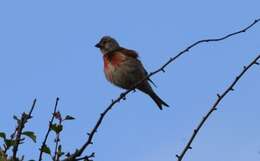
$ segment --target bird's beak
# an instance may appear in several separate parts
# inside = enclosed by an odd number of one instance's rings
[[[97,43],[95,46],[95,47],[100,48],[102,47],[100,43]]]

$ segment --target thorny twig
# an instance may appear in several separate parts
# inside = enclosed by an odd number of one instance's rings
[[[260,60],[260,55],[258,55],[249,65],[245,66],[244,67],[242,71],[235,79],[227,89],[221,94],[217,94],[217,99],[205,116],[202,119],[199,123],[197,127],[194,129],[193,133],[183,150],[180,155],[176,155],[178,161],[182,161],[183,158],[187,151],[192,148],[191,145],[193,141],[197,135],[199,131],[211,114],[216,110],[218,105],[225,96],[230,92],[234,90],[234,87],[236,84],[240,79],[248,70],[248,69],[254,65],[259,65],[258,60],[259,58]]]
[[[53,113],[52,114],[51,120],[50,120],[47,132],[46,131],[45,137],[40,149],[40,152],[38,161],[41,161],[42,160],[43,150],[43,149],[46,145],[47,140],[50,132],[51,130],[51,126],[53,123],[55,117],[55,113],[56,113],[59,100],[58,96],[56,99],[56,100]]]
[[[19,124],[17,125],[16,132],[15,143],[13,147],[13,153],[12,160],[17,160],[17,156],[18,148],[21,143],[21,136],[26,123],[27,123],[28,120],[32,118],[32,113],[36,104],[36,99],[34,99],[33,103],[29,112],[29,114],[25,113],[22,114]]]

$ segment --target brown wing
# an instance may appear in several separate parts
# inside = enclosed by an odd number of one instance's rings
[[[124,48],[121,47],[118,51],[120,51],[120,52],[125,54],[127,56],[137,59],[138,57],[138,53],[136,51],[132,50],[131,50]]]
[[[138,59],[139,56],[137,52],[133,50],[125,49],[127,48],[120,47],[120,49],[118,51],[122,53],[127,56],[131,57],[135,59]],[[153,81],[149,78],[148,77],[148,81],[152,83],[155,87],[157,87]],[[148,73],[147,72],[144,68],[145,74],[147,77]]]
[[[140,59],[139,61],[138,58],[138,53],[136,51],[127,49],[125,48],[120,47],[120,49],[118,51],[129,57],[132,57],[133,58],[138,60],[139,63],[140,62],[141,64]],[[148,81],[154,85],[154,87],[157,87],[155,83],[149,78],[148,77]],[[146,68],[143,68],[145,73],[145,76],[149,75],[148,74],[148,72],[144,69]]]

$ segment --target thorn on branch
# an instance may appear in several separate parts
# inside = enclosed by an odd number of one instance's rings
[[[95,152],[94,152],[88,157],[95,157]]]
[[[219,94],[217,94],[217,97],[220,98],[222,96]]]
[[[59,138],[55,138],[54,141],[55,142],[59,142],[61,140]]]
[[[176,156],[179,160],[180,156],[177,154],[176,155]]]
[[[119,96],[124,100],[126,100],[126,95],[127,94],[123,93]]]
[[[188,48],[184,51],[187,52],[191,49],[189,48]]]
[[[230,88],[231,91],[234,91],[234,88]]]
[[[164,72],[165,72],[164,68],[162,68],[161,71]]]
[[[68,154],[67,152],[65,156],[68,157],[70,156],[70,152],[68,152]]]
[[[258,65],[260,64],[260,63],[256,61],[255,64]]]

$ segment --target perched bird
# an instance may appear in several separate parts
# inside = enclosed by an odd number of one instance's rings
[[[124,89],[130,89],[147,76],[147,73],[138,57],[138,55],[136,51],[128,49],[121,47],[117,41],[113,38],[109,36],[105,36],[94,46],[100,49],[101,53],[103,54],[104,66],[104,72],[107,80],[111,82],[111,83]],[[141,83],[137,88],[138,89],[151,97],[160,109],[161,111],[163,106],[168,106],[153,90],[148,81],[153,82],[149,79]]]

